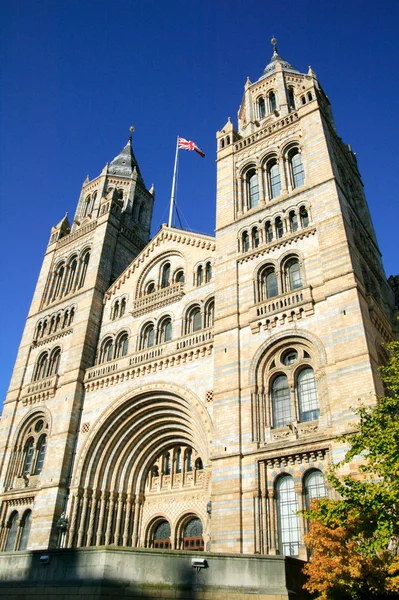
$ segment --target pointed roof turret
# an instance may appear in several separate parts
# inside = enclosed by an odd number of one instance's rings
[[[258,81],[262,80],[270,75],[275,72],[278,63],[283,71],[287,71],[293,73],[300,73],[292,65],[283,59],[279,56],[276,44],[277,44],[277,39],[273,37],[271,41],[273,48],[273,54],[270,61],[266,67],[262,75]]]
[[[108,167],[108,173],[112,175],[122,176],[127,177],[131,177],[135,169],[137,170],[138,180],[144,185],[143,179],[141,175],[139,167],[132,148],[132,136],[130,136],[128,141],[126,145],[120,153],[111,162]]]

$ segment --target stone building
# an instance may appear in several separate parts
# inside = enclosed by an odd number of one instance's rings
[[[296,513],[314,497],[328,495],[323,476],[330,461],[339,460],[344,449],[334,440],[353,426],[353,405],[372,402],[382,389],[376,371],[384,359],[383,343],[392,340],[393,293],[386,280],[354,153],[336,134],[329,102],[311,68],[304,75],[280,57],[276,50],[257,82],[246,81],[236,129],[230,119],[217,134],[217,221],[215,238],[165,226],[150,240],[154,191],[145,187],[130,141],[98,177],[84,182],[72,225],[66,216],[52,230],[23,335],[1,421],[0,550],[9,550],[106,545],[306,556],[303,538],[306,522]]]

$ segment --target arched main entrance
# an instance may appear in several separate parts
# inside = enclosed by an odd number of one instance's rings
[[[202,523],[200,519],[195,517],[191,519],[185,524],[183,532],[183,548],[186,550],[204,551],[203,528]]]

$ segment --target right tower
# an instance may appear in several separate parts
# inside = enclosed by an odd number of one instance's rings
[[[212,486],[212,551],[284,554],[306,557],[303,538],[306,522],[296,513],[314,497],[334,493],[326,488],[324,477],[329,462],[341,459],[344,448],[335,438],[353,428],[354,417],[351,407],[374,402],[377,394],[383,394],[377,370],[384,361],[383,344],[392,340],[394,299],[383,268],[354,153],[336,134],[330,103],[311,68],[303,75],[279,56],[275,39],[272,59],[257,82],[246,81],[236,130],[230,120],[217,135],[216,291],[214,415]]]

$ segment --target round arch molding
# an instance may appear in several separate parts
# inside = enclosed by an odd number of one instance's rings
[[[196,395],[184,388],[170,383],[160,383],[139,387],[123,396],[102,414],[94,425],[90,436],[81,451],[76,463],[69,514],[70,529],[68,539],[68,547],[108,544],[136,546],[140,535],[139,528],[144,500],[145,484],[150,467],[160,454],[175,445],[186,445],[191,447],[201,456],[205,467],[209,461],[212,428],[210,418],[205,406]]]

